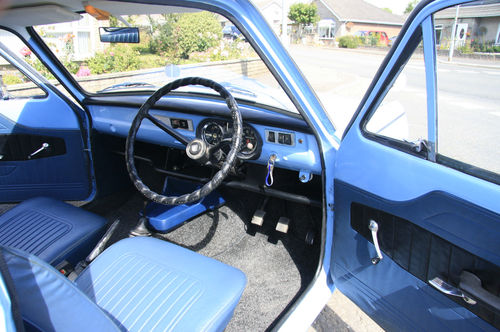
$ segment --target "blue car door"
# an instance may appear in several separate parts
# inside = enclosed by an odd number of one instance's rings
[[[492,331],[500,328],[500,207],[499,98],[498,91],[500,70],[494,66],[478,65],[470,57],[457,55],[462,48],[473,46],[474,34],[486,30],[480,18],[500,8],[499,2],[460,3],[460,1],[439,0],[421,2],[412,13],[378,72],[344,135],[336,158],[334,188],[335,205],[334,234],[330,273],[337,287],[387,330],[408,331]]]
[[[19,48],[20,40],[12,34],[4,31],[0,43],[0,55],[2,62],[2,98],[0,102],[0,202],[15,202],[38,196],[47,196],[65,200],[85,200],[90,198],[93,193],[91,166],[88,145],[88,123],[85,113],[45,79],[26,64],[19,55],[13,52],[11,48]],[[31,53],[29,49],[24,46],[23,51]]]

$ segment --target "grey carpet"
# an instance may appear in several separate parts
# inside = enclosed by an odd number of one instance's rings
[[[239,194],[230,192],[231,202],[214,211],[210,211],[195,218],[167,234],[156,234],[154,236],[177,244],[240,269],[246,274],[248,281],[247,286],[226,331],[263,331],[275,325],[276,319],[313,277],[319,254],[318,246],[307,246],[303,240],[306,232],[315,221],[308,207],[271,199],[268,204],[264,226],[260,228],[248,225],[253,212],[261,202],[258,195]],[[143,203],[142,196],[135,194],[117,210],[108,209],[106,215],[109,219],[112,214],[121,218],[121,226],[112,238],[110,244],[128,236],[128,231],[135,225]],[[273,230],[280,215],[286,215],[292,218],[290,235],[282,236]],[[101,212],[107,210],[100,208]]]

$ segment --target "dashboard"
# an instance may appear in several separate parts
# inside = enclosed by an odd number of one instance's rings
[[[242,147],[237,157],[246,162],[266,165],[273,154],[276,158],[275,167],[311,174],[321,174],[321,165],[318,147],[314,136],[309,130],[305,121],[296,116],[279,113],[251,105],[239,105],[244,122]],[[178,131],[188,139],[200,138],[210,145],[219,144],[222,140],[232,137],[232,123],[227,107],[223,101],[211,99],[193,98],[178,98],[170,97],[161,99],[150,112],[155,117]],[[145,98],[134,96],[128,98],[127,103],[123,102],[123,96],[118,97],[97,97],[89,100],[87,104],[92,116],[94,130],[106,134],[123,137],[127,137],[130,126],[140,106]],[[137,140],[173,148],[184,149],[184,145],[145,119],[137,135]],[[221,147],[221,150],[229,149],[229,142],[227,147]]]

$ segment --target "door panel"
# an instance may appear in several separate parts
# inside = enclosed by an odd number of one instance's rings
[[[48,196],[64,200],[86,200],[91,194],[92,190],[90,174],[90,164],[84,150],[84,145],[79,118],[76,114],[77,110],[73,109],[63,97],[46,86],[47,96],[42,98],[23,98],[0,100],[0,153],[3,157],[0,161],[0,201],[5,202],[21,201],[36,196]],[[30,155],[42,147],[45,142],[49,146],[30,158]]]
[[[482,288],[496,300],[500,294],[500,192],[498,184],[444,165],[436,158],[438,111],[437,98],[434,35],[431,16],[434,12],[459,2],[458,1],[421,2],[404,28],[399,42],[389,55],[384,67],[380,70],[357,115],[344,137],[337,155],[334,180],[335,212],[331,275],[337,287],[387,330],[427,331],[442,330],[465,331],[475,330],[496,331],[500,326],[500,311],[478,297],[476,305],[468,303],[461,298],[446,295],[431,285],[428,280],[438,277],[457,289],[465,289],[463,275],[471,272],[479,278]],[[411,39],[423,34],[425,63],[426,87],[420,101],[422,105],[416,112],[427,112],[427,140],[424,149],[414,143],[365,131],[366,123],[379,106],[416,47],[409,47]],[[414,111],[411,107],[414,102],[397,93],[397,100],[408,107],[405,111]],[[372,258],[376,257],[376,241],[380,246],[383,258],[373,265]],[[378,224],[377,238],[375,242],[369,225],[372,220]],[[475,140],[464,132],[462,139]],[[411,88],[401,91],[411,93]],[[489,149],[495,151],[493,142]]]

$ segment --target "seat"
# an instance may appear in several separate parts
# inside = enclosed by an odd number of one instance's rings
[[[89,253],[103,234],[106,224],[106,219],[84,210],[54,199],[45,197],[37,197],[23,202],[0,216],[0,245],[17,248],[35,255],[54,266],[64,260],[74,265]]]
[[[152,238],[138,237],[119,241],[106,250],[84,270],[74,283],[67,279],[50,266],[36,257],[13,248],[3,247],[3,253],[16,290],[20,310],[24,320],[40,330],[77,331],[222,331],[229,321],[245,287],[246,277],[240,270],[170,243]]]

